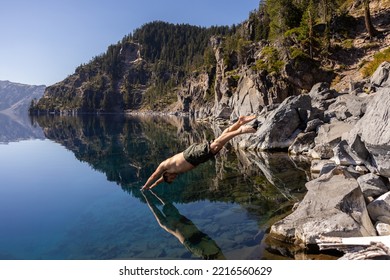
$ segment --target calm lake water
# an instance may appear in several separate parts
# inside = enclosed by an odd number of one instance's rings
[[[294,162],[285,154],[264,154],[235,151],[229,144],[216,158],[181,176],[172,185],[163,184],[151,191],[143,193],[139,189],[161,161],[182,150],[191,143],[213,138],[225,127],[212,129],[208,125],[182,118],[170,117],[159,118],[152,117],[98,116],[66,117],[46,116],[22,122],[0,114],[0,259],[63,259],[225,259],[269,259],[290,258],[282,254],[284,250],[267,241],[267,231],[272,223],[287,214],[293,204],[304,196],[306,178],[305,165]]]

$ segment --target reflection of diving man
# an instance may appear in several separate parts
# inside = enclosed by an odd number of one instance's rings
[[[215,242],[209,236],[202,232],[188,219],[179,213],[176,207],[171,203],[166,203],[154,193],[150,191],[163,205],[162,212],[160,211],[148,196],[148,194],[143,194],[148,205],[160,226],[168,232],[175,236],[186,248],[188,250],[196,256],[206,259],[225,259],[225,258],[221,250]]]

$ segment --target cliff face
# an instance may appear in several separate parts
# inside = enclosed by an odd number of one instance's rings
[[[277,72],[272,72],[256,68],[256,61],[266,60],[264,51],[273,48],[261,42],[253,43],[247,48],[247,52],[245,57],[233,67],[225,62],[225,55],[220,38],[213,38],[210,40],[215,54],[216,62],[215,71],[212,75],[205,73],[200,74],[187,80],[186,84],[178,93],[180,106],[178,108],[185,112],[200,118],[211,116],[218,118],[236,118],[237,116],[258,113],[268,106],[272,106],[280,103],[289,96],[294,96],[311,89],[313,85],[321,81],[331,82],[335,74],[323,70],[311,59],[300,60],[298,59],[285,62],[282,68]],[[239,54],[234,53],[230,57],[230,61],[240,61]]]
[[[74,73],[62,81],[47,88],[42,98],[34,109],[40,111],[67,114],[74,114],[86,112],[122,112],[126,109],[138,109],[141,103],[143,94],[150,85],[150,80],[151,74],[148,69],[149,65],[140,57],[140,48],[139,44],[133,43],[125,43],[109,47],[108,54],[113,57],[110,61],[110,66],[101,58],[97,58],[91,63],[79,66]]]

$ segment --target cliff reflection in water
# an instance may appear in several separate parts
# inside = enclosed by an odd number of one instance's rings
[[[135,117],[120,115],[106,115],[94,116],[87,115],[78,117],[41,116],[35,119],[43,129],[46,137],[62,145],[73,152],[78,160],[88,163],[92,168],[106,174],[108,180],[115,182],[131,195],[147,203],[155,217],[163,218],[164,212],[159,211],[155,204],[143,196],[139,189],[161,161],[174,154],[181,151],[194,142],[214,139],[223,128],[214,127],[185,118],[179,118],[172,116],[162,118],[149,116]],[[258,232],[251,242],[261,243],[269,226],[290,211],[293,204],[301,199],[305,191],[306,174],[304,165],[301,169],[285,153],[270,154],[240,151],[236,151],[229,145],[213,160],[201,165],[192,171],[182,175],[172,185],[163,184],[156,188],[155,192],[169,200],[169,206],[173,203],[189,203],[199,201],[222,202],[236,203],[246,211],[248,218],[258,224]],[[217,244],[206,235],[199,234],[203,239],[215,244],[214,248],[222,248],[217,257],[223,256],[223,244]],[[197,228],[192,222],[185,218],[191,227]],[[213,212],[204,214],[212,217]],[[264,253],[258,253],[263,257]]]

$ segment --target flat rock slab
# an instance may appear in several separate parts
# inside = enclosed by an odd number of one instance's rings
[[[305,246],[311,244],[316,244],[316,240],[321,236],[354,237],[377,235],[375,229],[371,221],[367,211],[365,201],[361,190],[356,180],[345,170],[341,168],[336,168],[331,172],[325,174],[318,178],[307,183],[306,187],[308,191],[305,197],[294,212],[282,220],[274,224],[271,228],[271,235],[275,238],[286,242],[298,244]]]

